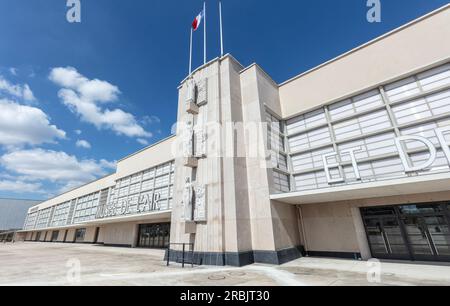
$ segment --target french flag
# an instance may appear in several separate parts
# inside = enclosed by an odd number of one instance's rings
[[[202,11],[195,19],[192,24],[192,27],[195,32],[199,27],[201,23],[203,18],[204,18],[204,11]]]

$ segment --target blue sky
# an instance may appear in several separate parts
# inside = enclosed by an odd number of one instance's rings
[[[81,0],[82,20],[81,24],[69,24],[66,19],[66,0],[0,0],[0,197],[43,199],[114,171],[114,162],[129,154],[170,135],[172,125],[176,122],[177,85],[187,75],[190,25],[202,7],[202,0]],[[305,1],[223,0],[225,50],[246,66],[256,61],[279,83],[446,4],[446,0],[382,0],[382,23],[370,24],[366,19],[366,0],[351,0],[341,1],[325,0]],[[208,0],[208,59],[219,55],[217,1]],[[202,62],[202,37],[199,31],[194,38],[194,66]]]

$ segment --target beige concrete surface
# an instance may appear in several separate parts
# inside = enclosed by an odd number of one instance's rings
[[[162,259],[164,251],[158,250],[113,248],[91,245],[83,245],[40,243],[18,243],[14,244],[0,244],[0,285],[81,285],[85,286],[106,285],[123,285],[127,286],[142,285],[172,285],[203,286],[207,285],[244,286],[344,286],[391,285],[395,286],[438,285],[450,286],[450,266],[444,265],[420,264],[393,262],[381,263],[381,283],[368,283],[367,278],[368,266],[366,262],[334,259],[312,258],[303,258],[281,266],[253,265],[242,268],[218,267],[198,267],[182,269],[180,265],[174,264],[167,268]],[[80,282],[71,282],[67,275],[73,275],[70,264],[78,260],[81,266]]]

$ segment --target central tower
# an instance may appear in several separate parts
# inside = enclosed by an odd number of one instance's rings
[[[258,66],[253,65],[245,69],[232,56],[228,55],[214,60],[199,68],[180,84],[179,92],[177,135],[177,145],[174,149],[176,169],[174,191],[174,204],[172,216],[171,243],[192,243],[194,247],[194,259],[195,264],[242,266],[256,262],[278,264],[300,257],[300,240],[295,208],[283,204],[271,203],[270,194],[274,192],[274,186],[271,153],[268,134],[267,112],[271,109],[280,113],[278,86]],[[176,260],[180,250],[174,246],[171,251],[171,260]]]

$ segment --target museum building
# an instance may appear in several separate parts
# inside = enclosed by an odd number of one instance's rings
[[[37,205],[29,210],[21,236],[21,240],[74,243],[90,243],[115,246],[170,249],[169,260],[178,261],[181,243],[193,248],[187,259],[197,264],[242,266],[253,263],[281,264],[303,256],[339,257],[366,260],[370,258],[422,261],[450,261],[450,4],[441,8],[281,84],[276,83],[256,64],[245,67],[230,55],[215,59],[197,69],[180,84],[177,131],[175,135],[119,161],[115,173]]]

